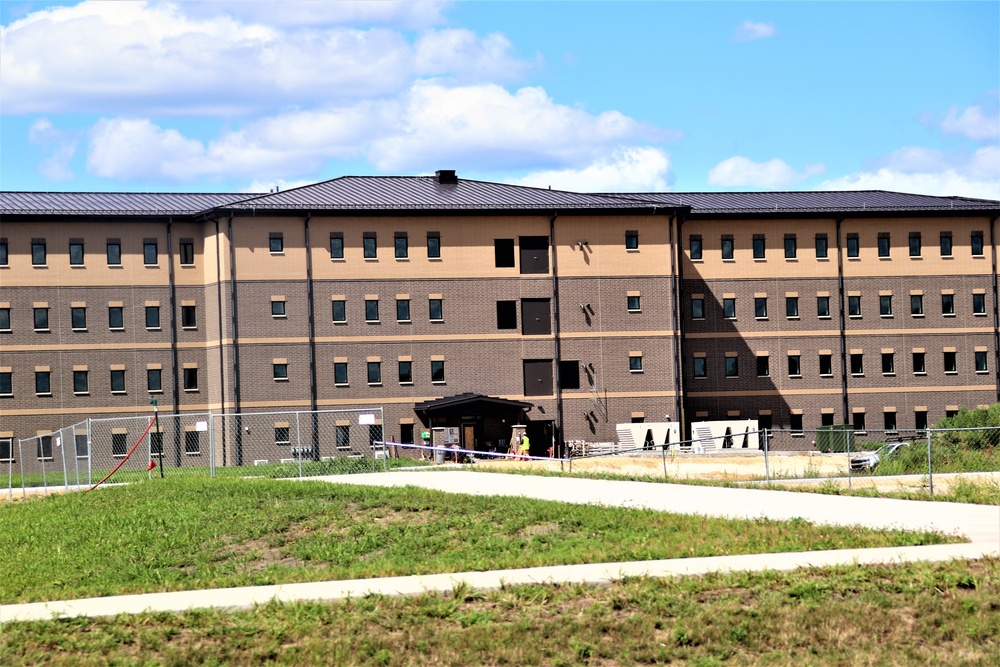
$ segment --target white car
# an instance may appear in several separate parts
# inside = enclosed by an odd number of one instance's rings
[[[897,454],[900,448],[904,446],[909,446],[910,442],[893,442],[884,445],[875,451],[851,458],[850,463],[850,470],[856,472],[862,472],[874,470],[882,460],[886,460]]]

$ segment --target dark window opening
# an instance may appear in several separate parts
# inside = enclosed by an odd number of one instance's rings
[[[181,240],[179,247],[179,260],[181,265],[191,265],[195,264],[194,246],[193,240]]]
[[[561,389],[580,389],[580,362],[575,360],[563,360],[559,362],[559,378]]]
[[[497,329],[517,329],[517,306],[516,301],[496,301],[497,323]]]
[[[495,266],[498,268],[511,268],[515,266],[515,262],[514,239],[495,239],[494,243],[495,249]]]

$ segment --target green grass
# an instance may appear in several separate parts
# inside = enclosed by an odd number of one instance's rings
[[[0,601],[6,603],[144,592],[581,563],[882,546],[917,545],[956,541],[940,534],[813,526],[807,522],[741,521],[676,515],[648,510],[610,508],[517,498],[464,496],[414,488],[395,489],[266,480],[179,478],[38,499],[0,506],[0,570],[3,574]]]
[[[268,604],[252,610],[229,612],[214,610],[7,624],[0,638],[0,662],[6,666],[137,664],[180,665],[625,665],[678,664],[702,666],[796,665],[827,666],[864,665],[998,665],[1000,653],[1000,559],[970,562],[834,568],[660,579],[638,578],[603,586],[530,585],[480,592],[462,586],[451,593],[395,598],[375,596],[335,603]]]

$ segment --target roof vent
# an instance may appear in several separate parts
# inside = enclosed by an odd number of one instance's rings
[[[458,179],[455,170],[437,170],[436,173],[439,184],[458,184]]]

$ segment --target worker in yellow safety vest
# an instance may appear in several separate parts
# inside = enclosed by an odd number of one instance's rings
[[[521,441],[519,447],[518,452],[521,457],[525,459],[529,459],[530,446],[530,442],[528,437],[526,434],[521,437]]]

